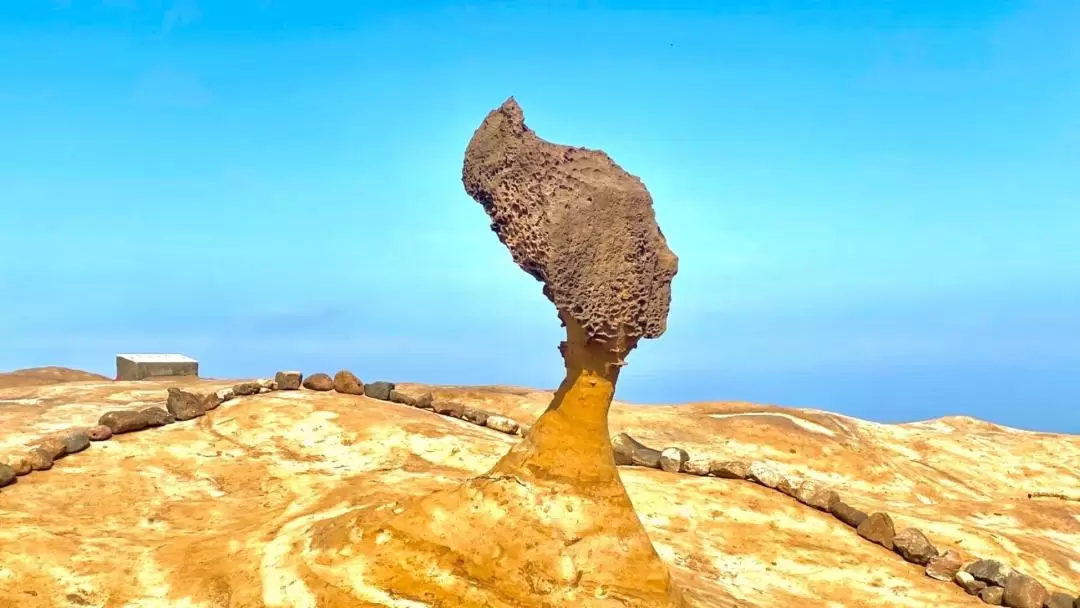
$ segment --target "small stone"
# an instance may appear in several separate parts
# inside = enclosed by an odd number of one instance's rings
[[[831,505],[840,501],[840,495],[834,490],[827,487],[820,487],[806,499],[805,504],[812,507],[825,512],[830,512]]]
[[[193,419],[204,415],[206,410],[204,405],[205,397],[196,393],[173,387],[168,388],[168,396],[166,404],[167,411],[174,416],[177,420],[184,421]]]
[[[461,418],[479,426],[485,426],[485,425],[489,416],[488,412],[467,406],[463,408]]]
[[[776,489],[782,493],[789,496],[794,497],[799,487],[804,481],[802,478],[796,475],[787,475],[782,477]]]
[[[230,400],[235,399],[236,395],[233,389],[231,388],[222,389],[215,392],[216,397],[219,399],[219,405],[225,402]]]
[[[861,510],[847,504],[841,501],[838,501],[830,505],[829,512],[835,517],[844,523],[854,528],[858,528],[868,517],[868,514]]]
[[[464,412],[465,407],[463,404],[456,402],[444,400],[437,400],[432,403],[433,410],[437,413],[443,415],[457,418],[461,418]]]
[[[15,470],[10,466],[6,464],[0,463],[0,487],[4,487],[15,483],[17,475]]]
[[[329,391],[333,389],[333,379],[328,375],[324,373],[317,373],[304,379],[301,385],[306,389],[323,392]]]
[[[681,448],[670,447],[663,450],[660,457],[660,467],[663,471],[671,473],[677,473],[681,472],[684,464],[689,457],[686,451]]]
[[[88,431],[88,435],[91,441],[104,441],[110,439],[113,434],[112,430],[110,427],[103,425],[98,425],[90,428]]]
[[[947,582],[953,580],[960,569],[962,565],[962,558],[960,554],[954,550],[948,549],[944,554],[931,558],[927,564],[926,569],[926,575],[933,579]]]
[[[27,452],[26,456],[30,463],[33,471],[44,471],[52,468],[54,461],[53,456],[46,451],[40,448],[32,448]]]
[[[519,423],[518,434],[523,437],[526,437],[532,429],[532,425],[525,423]],[[1080,608],[1080,606],[1076,607]]]
[[[434,395],[430,392],[428,392],[423,394],[419,397],[415,399],[415,407],[422,409],[433,410]]]
[[[303,378],[303,374],[298,371],[280,371],[275,374],[275,381],[279,390],[297,390],[301,388]]]
[[[508,434],[514,434],[518,431],[519,427],[518,423],[512,419],[497,415],[489,415],[485,423],[487,427],[500,432]]]
[[[393,389],[389,395],[389,400],[392,402],[415,407],[417,402],[417,400],[410,396]]]
[[[1007,582],[1009,576],[1012,572],[1011,568],[996,560],[982,559],[968,565],[965,570],[971,574],[975,579],[994,586],[1004,587]]]
[[[62,441],[64,448],[66,454],[72,454],[80,452],[88,448],[90,444],[90,438],[88,432],[84,430],[75,430],[63,436]]]
[[[634,439],[625,433],[620,433],[611,439],[615,463],[620,466],[631,465],[655,468],[660,468],[661,452],[648,447]]]
[[[712,474],[719,478],[744,480],[749,478],[750,474],[750,465],[742,461],[716,461],[711,471]]]
[[[1045,603],[1045,608],[1074,608],[1075,599],[1071,595],[1061,592],[1052,592],[1049,596]]]
[[[1044,608],[1045,602],[1050,598],[1044,586],[1031,576],[1014,571],[1009,576],[1004,588],[1003,605],[1013,608]]]
[[[12,468],[17,476],[22,476],[30,473],[33,469],[33,468],[30,458],[24,454],[25,455],[16,456],[9,460],[7,464]]]
[[[334,390],[339,393],[353,395],[364,395],[364,383],[354,374],[348,370],[340,370],[334,377],[333,382]]]
[[[965,591],[968,595],[976,595],[987,586],[983,581],[978,581],[968,572],[961,570],[953,577],[953,581]]]
[[[795,490],[793,497],[800,502],[805,504],[809,499],[813,493],[817,492],[820,487],[818,483],[812,480],[803,480]]]
[[[32,446],[44,450],[54,461],[61,458],[68,453],[64,444],[63,437],[54,434],[37,441]]]
[[[939,551],[920,530],[913,528],[907,528],[896,534],[893,539],[894,550],[907,561],[919,565],[927,565],[931,559],[939,555]]]
[[[1002,605],[1004,593],[1004,589],[997,586],[987,586],[977,593],[979,597],[984,603],[991,605]]]
[[[175,416],[164,408],[155,406],[150,406],[139,411],[146,415],[149,427],[159,427],[175,423],[176,419]]]
[[[393,383],[382,381],[378,381],[364,386],[364,394],[370,398],[382,400],[389,400],[390,392],[395,389],[395,384]]]
[[[259,386],[258,394],[265,394],[269,393],[273,391],[273,389],[269,387],[261,386],[260,388]]]
[[[700,456],[691,455],[683,465],[683,472],[687,474],[699,476],[709,476],[713,468],[714,463],[711,458]]]
[[[258,382],[253,381],[251,382],[244,382],[236,384],[231,388],[236,396],[246,396],[255,395],[259,393],[261,386]]]
[[[859,536],[884,547],[891,550],[894,548],[893,541],[895,534],[895,529],[893,521],[889,514],[881,512],[876,512],[869,515],[856,529]]]
[[[218,408],[225,400],[220,394],[220,391],[216,392],[210,392],[202,395],[202,403],[205,411],[211,411]]]
[[[779,485],[780,479],[779,473],[768,464],[760,461],[750,463],[748,479],[768,488],[775,489]]]
[[[254,382],[260,386],[260,392],[269,392],[278,390],[277,383],[272,379],[264,378],[262,379],[258,379]]]

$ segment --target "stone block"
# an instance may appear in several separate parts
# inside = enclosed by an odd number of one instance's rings
[[[117,354],[116,359],[116,380],[140,380],[163,377],[169,377],[198,376],[198,361],[185,356],[177,354]]]

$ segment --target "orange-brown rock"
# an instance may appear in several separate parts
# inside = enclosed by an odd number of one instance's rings
[[[302,383],[303,388],[316,391],[324,392],[332,390],[334,386],[333,379],[327,374],[319,372],[321,373],[316,373],[304,379]]]
[[[333,387],[336,392],[344,394],[357,395],[364,395],[364,384],[355,374],[348,370],[340,370],[335,375],[333,381]]]
[[[540,139],[525,123],[521,107],[511,98],[487,116],[468,144],[462,177],[466,192],[482,205],[492,221],[491,226],[521,268],[544,284],[544,292],[564,317],[575,319],[592,341],[624,342],[631,347],[636,338],[658,338],[665,330],[670,301],[670,284],[679,266],[655,220],[651,197],[641,180],[623,170],[605,152],[556,144]]]
[[[870,514],[857,528],[857,533],[864,538],[870,541],[878,544],[890,550],[894,549],[893,541],[895,534],[895,530],[893,521],[889,514],[881,512],[876,512]]]

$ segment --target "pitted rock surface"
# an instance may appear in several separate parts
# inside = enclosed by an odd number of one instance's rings
[[[512,97],[487,116],[472,138],[466,151],[462,179],[466,192],[485,209],[501,242],[508,247],[516,264],[544,284],[544,293],[563,315],[569,315],[583,327],[590,338],[599,342],[623,342],[631,348],[638,338],[656,338],[664,333],[671,299],[670,286],[679,265],[656,222],[650,195],[641,180],[623,170],[605,152],[556,144],[540,139],[526,124],[520,107]]]

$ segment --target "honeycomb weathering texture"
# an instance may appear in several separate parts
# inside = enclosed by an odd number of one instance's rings
[[[549,143],[535,135],[525,124],[521,107],[511,98],[487,116],[470,141],[464,160],[463,183],[468,194],[483,206],[492,220],[492,227],[520,267],[544,283],[544,292],[562,314],[572,316],[594,341],[632,344],[639,338],[657,338],[665,332],[670,303],[670,286],[679,264],[656,223],[651,197],[641,180],[625,171],[602,151]]]

